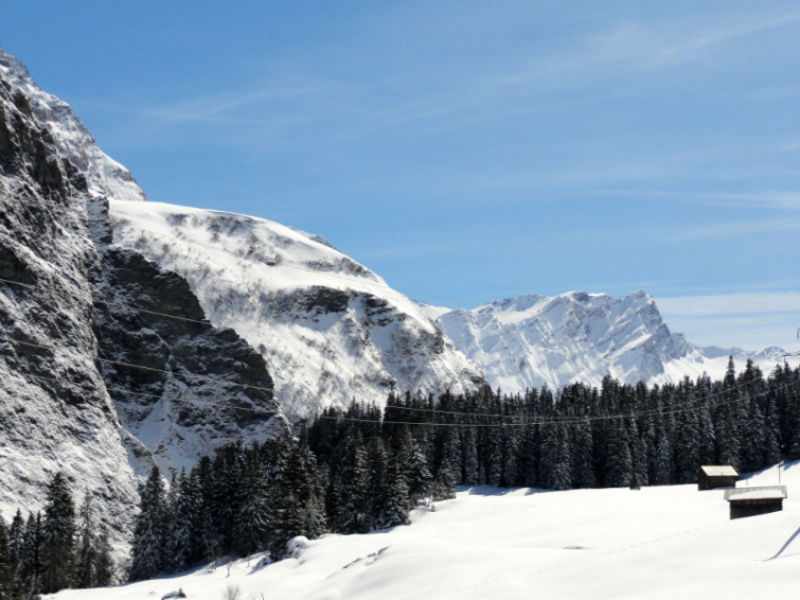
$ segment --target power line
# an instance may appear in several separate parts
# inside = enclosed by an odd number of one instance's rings
[[[520,426],[550,424],[579,424],[594,420],[610,420],[634,416],[631,414],[622,414],[618,415],[589,415],[557,416],[538,419],[534,421],[514,422],[503,424],[463,424],[463,426]],[[518,419],[516,415],[494,415],[490,413],[480,413],[393,405],[385,407],[386,409],[469,417],[483,419],[497,419],[501,418]],[[114,304],[101,301],[96,302],[110,306],[121,306],[132,310],[169,318],[192,322],[210,326],[209,320],[200,320],[143,309],[124,304]],[[98,361],[125,367],[157,372],[177,376],[177,372],[129,362],[96,357]],[[188,373],[194,377],[217,383],[272,393],[275,389],[234,382],[193,373]],[[670,409],[659,408],[637,411],[636,415],[643,416],[653,414],[667,414],[684,412],[691,409],[684,408]],[[395,423],[401,424],[439,426],[462,426],[459,424],[414,423],[403,421],[388,421],[382,420],[378,422],[390,424]],[[749,384],[743,383],[714,394],[703,396],[702,401],[740,389]],[[39,344],[8,338],[19,344],[55,353],[52,348]],[[3,282],[28,288],[36,288],[37,286],[0,277]],[[697,409],[716,407],[719,404],[707,404]],[[116,391],[128,393],[141,393],[117,388]],[[335,418],[321,415],[317,418]],[[338,419],[348,419],[344,417],[334,417]],[[235,283],[233,280],[226,280]]]
[[[519,418],[517,415],[495,414],[484,412],[473,412],[453,410],[407,406],[393,404],[386,406],[385,411],[392,410],[402,410],[410,412],[415,412],[445,415],[464,416],[497,419],[502,418],[515,419]],[[705,395],[695,399],[699,402],[704,402],[717,397],[727,395],[732,392],[737,391],[751,384],[748,382],[742,382],[718,392]],[[562,417],[548,417],[548,422],[582,422],[592,415],[566,415]],[[637,414],[662,414],[672,409],[666,408],[655,408],[644,411],[638,411]],[[610,418],[618,418],[616,415]],[[704,405],[697,408],[702,409]]]
[[[436,427],[471,427],[494,428],[563,425],[579,425],[599,421],[609,421],[653,415],[678,414],[686,412],[693,412],[746,401],[794,386],[794,382],[777,387],[773,387],[753,395],[747,395],[714,403],[705,402],[710,398],[728,394],[748,384],[744,383],[703,398],[704,404],[680,407],[658,408],[607,415],[579,415],[571,416],[539,417],[529,420],[521,420],[504,423],[440,423],[420,421],[401,421],[340,416],[316,415],[316,419],[394,425],[406,425]],[[191,400],[176,398],[166,398],[162,395],[103,385],[106,389],[124,394],[149,396],[176,403],[191,403]],[[456,411],[438,411],[434,409],[415,409],[411,407],[386,407],[390,408],[402,408],[412,411],[428,412],[442,414],[449,413],[484,419],[496,419],[497,415]],[[216,406],[238,410],[264,412],[264,409],[240,406],[218,402],[206,402],[205,406]],[[98,358],[97,360],[176,375],[175,371],[168,371],[131,363]],[[192,374],[200,378],[231,385],[272,391],[268,389]],[[19,340],[11,340],[24,345],[53,352],[49,347]],[[25,374],[30,377],[61,383],[58,379],[40,375]],[[93,388],[79,387],[89,391],[98,391]]]
[[[126,308],[134,311],[187,322],[192,322],[207,326],[213,326],[211,322],[207,319],[193,319],[188,317],[165,313],[137,307],[129,304],[121,303],[112,303],[92,298],[91,302],[94,304],[101,304],[110,307]],[[15,285],[31,289],[35,289],[41,286],[32,285],[17,281],[0,278],[0,281],[13,285]]]
[[[177,377],[181,374],[171,370],[161,369],[144,365],[99,357],[94,357],[94,359],[103,362],[120,366],[167,374]],[[189,372],[188,375],[197,378],[212,382],[262,391],[272,393],[274,388],[270,388],[239,383]],[[6,336],[9,341],[22,345],[47,351],[54,355],[58,352],[47,346],[19,340]]]
[[[164,394],[158,394],[150,392],[132,390],[104,385],[105,390],[114,391],[124,394],[132,395],[153,397],[160,400],[166,400],[171,403],[194,404],[196,401],[184,398],[165,398]],[[269,415],[273,415],[277,413],[268,410],[219,402],[203,402],[204,406],[216,406],[224,408],[254,412],[263,412]],[[26,378],[32,378],[55,383],[64,383],[60,379],[53,377],[28,373],[17,373]],[[95,388],[86,387],[78,384],[74,387],[87,391],[99,391]]]
[[[332,420],[351,420],[359,422],[429,426],[482,427],[508,427],[546,425],[571,425],[597,421],[605,421],[654,415],[675,414],[713,408],[727,404],[748,400],[787,387],[791,384],[777,388],[768,389],[753,396],[747,396],[715,403],[708,403],[709,399],[730,394],[747,386],[749,382],[743,382],[724,390],[703,396],[698,400],[704,404],[680,407],[662,407],[609,415],[573,415],[538,417],[532,420],[512,421],[505,423],[444,423],[393,421],[336,416],[318,415],[317,418]],[[412,412],[471,417],[477,419],[488,419],[495,420],[501,418],[518,419],[517,415],[500,415],[483,412],[479,413],[464,411],[392,405],[385,407],[384,411],[394,409]],[[118,360],[96,357],[96,360],[115,365],[178,376],[178,372]],[[250,385],[188,372],[193,377],[225,385],[253,389],[270,393],[274,392],[273,388]],[[46,351],[52,354],[58,354],[51,347],[12,338],[7,335],[7,340],[25,346]],[[153,395],[120,388],[112,388],[116,391],[123,393]]]
[[[340,416],[319,415],[315,418],[321,419],[383,424],[410,425],[440,427],[487,427],[502,428],[559,425],[579,425],[597,421],[613,421],[651,415],[679,414],[686,412],[693,412],[746,401],[763,396],[769,393],[792,387],[796,383],[790,383],[776,388],[772,388],[756,394],[699,406],[689,406],[664,409],[652,409],[607,415],[592,415],[568,417],[553,417],[537,418],[533,420],[504,423],[446,423],[424,422],[392,421]],[[494,418],[489,414],[475,414],[483,418]]]

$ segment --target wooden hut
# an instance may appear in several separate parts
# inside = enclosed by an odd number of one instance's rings
[[[787,486],[777,485],[775,486],[759,486],[730,489],[725,491],[725,499],[729,501],[731,519],[753,516],[782,510],[782,504],[787,495]]]
[[[700,467],[697,477],[698,486],[698,490],[708,490],[723,487],[734,487],[740,474],[731,466],[727,465],[707,465]]]

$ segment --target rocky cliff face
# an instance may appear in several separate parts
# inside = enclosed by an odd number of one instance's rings
[[[209,322],[185,279],[174,273],[164,271],[135,252],[112,247],[103,253],[102,279],[95,284],[94,330],[98,340],[100,371],[121,421],[130,434],[129,447],[135,454],[152,453],[162,467],[190,468],[199,456],[224,443],[260,439],[286,429],[272,391],[273,383],[263,358],[231,329],[216,329]]]
[[[631,384],[643,381],[654,383],[676,382],[687,376],[694,378],[705,372],[712,376],[722,376],[730,354],[743,365],[749,355],[764,368],[771,369],[781,358],[782,350],[778,348],[750,354],[738,349],[702,348],[687,342],[682,335],[671,333],[650,296],[640,291],[621,299],[583,292],[571,292],[554,297],[528,295],[492,302],[470,310],[445,310],[433,307],[426,309],[453,343],[483,369],[489,384],[511,393],[545,385],[555,389],[577,381],[598,385],[607,374]]]
[[[30,512],[43,508],[43,485],[58,469],[64,472],[78,496],[87,491],[96,497],[101,519],[120,543],[124,541],[128,523],[137,503],[137,477],[155,461],[166,467],[184,466],[220,444],[234,439],[261,438],[286,425],[271,394],[272,382],[262,357],[232,330],[219,329],[208,323],[196,297],[182,277],[165,271],[135,252],[114,247],[107,207],[109,199],[144,200],[131,174],[104,154],[65,103],[39,90],[22,65],[0,50],[0,327],[0,510],[7,519],[19,507]]]

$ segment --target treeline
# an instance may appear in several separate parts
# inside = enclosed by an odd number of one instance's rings
[[[425,455],[404,427],[390,434],[378,425],[365,437],[360,429],[323,419],[296,437],[284,436],[249,446],[231,445],[218,449],[213,457],[204,457],[189,473],[183,472],[173,479],[168,492],[157,468],[153,469],[141,493],[141,509],[135,524],[129,580],[142,580],[224,557],[243,556],[266,550],[274,560],[285,556],[288,541],[295,536],[317,537],[325,532],[353,533],[407,524],[410,508],[431,494],[441,498],[453,496],[454,478],[433,480]],[[379,421],[381,411],[374,409],[369,415]]]
[[[136,523],[130,578],[136,581],[227,556],[242,556],[266,549],[274,560],[285,555],[287,541],[298,534],[313,538],[324,532],[356,533],[408,523],[409,510],[420,502],[452,497],[455,485],[531,486],[555,489],[655,485],[693,482],[701,464],[729,464],[744,472],[776,463],[782,455],[800,459],[800,369],[777,368],[768,379],[750,362],[738,377],[731,362],[724,380],[713,382],[706,377],[663,386],[625,385],[606,377],[600,389],[576,383],[554,394],[545,388],[510,397],[486,387],[470,395],[390,396],[385,409],[354,403],[347,411],[328,409],[296,437],[283,437],[247,447],[230,445],[203,459],[191,471],[174,478],[168,493],[156,468],[143,489],[141,511]]]
[[[38,597],[40,593],[54,593],[64,588],[75,587],[85,588],[109,585],[113,579],[114,569],[107,535],[96,530],[90,494],[86,494],[77,517],[68,483],[61,473],[56,473],[46,489],[46,507],[44,513],[29,514],[26,519],[18,509],[9,527],[0,518],[0,600],[31,600]]]
[[[558,489],[676,484],[694,482],[700,464],[730,464],[741,472],[756,470],[778,462],[782,456],[800,459],[800,368],[777,367],[767,379],[750,361],[737,377],[731,359],[724,379],[714,382],[707,377],[662,386],[624,385],[609,377],[598,388],[574,383],[555,394],[546,389],[529,391],[523,395],[509,396],[486,389],[466,396],[414,397],[391,397],[383,414],[384,428],[407,427],[434,474],[443,466],[453,472],[459,485],[525,486]],[[368,411],[355,406],[345,416],[364,419]],[[365,436],[374,429],[373,423],[355,423]]]

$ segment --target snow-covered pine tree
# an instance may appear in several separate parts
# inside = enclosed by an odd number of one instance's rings
[[[477,451],[477,443],[475,429],[474,427],[464,427],[461,433],[462,476],[461,479],[462,483],[469,486],[477,485],[480,483],[479,466]]]
[[[552,489],[561,490],[572,488],[571,458],[569,440],[565,424],[553,425],[555,431],[555,447],[556,453],[553,459],[551,478]]]
[[[609,424],[607,441],[608,447],[608,458],[606,468],[606,477],[605,484],[610,487],[628,487],[633,469],[632,456],[626,427],[623,419],[616,419]]]
[[[158,467],[154,466],[141,493],[140,506],[140,512],[136,519],[131,554],[131,566],[129,576],[130,581],[149,579],[165,570],[165,541],[164,534],[166,517],[165,506],[165,494],[163,482]]]
[[[655,462],[653,466],[653,478],[652,483],[656,485],[665,485],[672,482],[674,469],[673,464],[673,459],[672,444],[666,428],[663,422],[660,422],[657,428],[656,435],[656,441]]]
[[[432,490],[433,500],[435,501],[451,499],[455,497],[455,492],[456,480],[451,466],[447,458],[443,456],[433,482]]]
[[[387,479],[382,490],[380,502],[381,508],[379,521],[374,524],[378,528],[385,528],[409,524],[409,519],[408,507],[410,503],[408,489],[405,476],[405,471],[397,460],[390,460]]]
[[[593,488],[596,484],[596,480],[594,470],[592,450],[593,450],[593,442],[591,425],[588,417],[579,423],[571,427],[572,450],[573,472],[573,482],[576,487],[583,488]]]
[[[25,598],[34,597],[41,592],[41,577],[42,573],[41,552],[43,542],[41,513],[30,514],[26,522],[20,556],[19,576],[15,584],[15,594]]]
[[[697,412],[693,410],[684,410],[677,415],[676,434],[674,444],[676,483],[690,483],[696,481],[696,476],[700,463],[699,449],[700,445],[700,435]],[[684,408],[691,408],[694,404],[694,397],[682,387],[680,400]]]
[[[301,506],[303,525],[301,533],[310,538],[318,537],[326,531],[326,521],[323,486],[321,479],[319,466],[316,458],[309,446],[304,435],[295,451],[302,478],[298,491],[298,496]]]
[[[97,547],[94,530],[93,511],[90,492],[86,489],[79,513],[79,521],[78,540],[75,570],[75,586],[79,588],[90,588],[96,584],[96,566],[97,558],[96,551]]]
[[[47,502],[43,527],[41,555],[42,571],[42,593],[53,593],[73,585],[75,572],[74,567],[75,513],[72,499],[67,482],[62,473],[58,472],[54,476],[47,488]]]
[[[111,548],[107,534],[104,530],[96,539],[96,543],[95,584],[96,587],[105,587],[111,585],[114,580],[114,564],[111,555]]]
[[[367,509],[370,528],[382,528],[385,491],[388,484],[388,461],[386,448],[381,437],[375,436],[369,442],[367,452],[368,484],[367,501]]]
[[[764,466],[764,459],[766,442],[765,421],[755,396],[750,395],[746,389],[743,393],[749,395],[743,402],[747,415],[742,427],[742,445],[741,452],[742,468],[746,471],[754,471]]]
[[[9,554],[12,579],[17,579],[19,575],[20,565],[22,552],[25,527],[25,521],[19,508],[15,513],[8,531],[8,536]]]
[[[196,486],[196,478],[182,471],[176,482],[176,491],[170,512],[171,523],[169,528],[170,534],[169,549],[173,570],[185,570],[194,564],[202,558],[201,537],[200,527],[202,523],[201,504],[198,490]]]
[[[5,521],[0,514],[0,600],[11,600],[12,586],[12,572],[11,559],[8,540],[8,533],[6,527]]]
[[[764,453],[762,465],[770,465],[779,462],[781,457],[779,440],[780,430],[780,423],[774,397],[771,393],[767,402],[767,408],[765,418],[765,432]]]
[[[519,457],[520,433],[521,428],[515,424],[511,426],[503,428],[501,441],[502,467],[502,472],[500,485],[504,487],[510,487],[520,485],[520,473],[518,455]]]
[[[241,493],[242,499],[237,513],[234,519],[234,526],[233,538],[234,550],[240,555],[248,555],[261,550],[266,549],[269,537],[271,514],[272,509],[268,496],[268,492],[261,464],[254,448],[254,452],[248,452],[242,477],[241,484],[242,488]],[[187,535],[187,540],[191,539],[191,535]]]
[[[341,472],[341,508],[339,512],[339,530],[344,533],[364,533],[370,530],[366,510],[366,503],[368,484],[368,474],[366,458],[366,453],[360,432],[356,432],[356,436],[348,436],[344,441],[344,446],[348,449]]]

